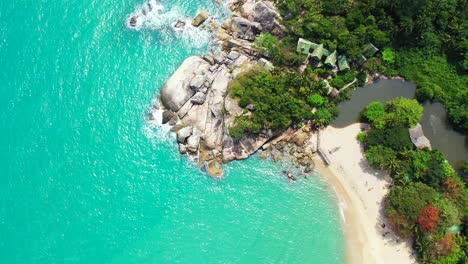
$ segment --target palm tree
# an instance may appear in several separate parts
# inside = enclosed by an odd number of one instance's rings
[[[399,153],[399,155],[402,157],[400,158],[407,160],[405,159],[411,160],[412,158],[412,149],[410,148],[403,148]]]
[[[397,157],[391,157],[385,162],[384,166],[383,166],[385,170],[389,172],[391,175],[395,175],[395,171],[396,173],[400,168],[400,162],[395,158]]]

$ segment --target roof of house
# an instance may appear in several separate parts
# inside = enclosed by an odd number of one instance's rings
[[[424,136],[423,130],[420,124],[419,123],[414,127],[409,129],[409,132],[412,143],[419,149],[425,148],[426,147],[431,148],[431,146],[430,142],[428,138]]]
[[[372,44],[373,43],[369,43],[364,47],[363,54],[368,57],[372,57],[379,49]]]
[[[337,57],[337,53],[336,50],[334,51],[326,58],[325,63],[327,66],[334,67],[336,66]]]
[[[358,58],[358,63],[361,64],[365,63],[367,60],[367,59],[362,53]]]
[[[345,55],[340,55],[338,58],[338,66],[340,71],[345,71],[350,69],[350,68],[349,64]]]
[[[317,60],[321,60],[322,57],[324,52],[323,44],[321,44],[316,48],[315,48],[311,55],[311,57],[317,59]]]
[[[312,50],[318,47],[319,45],[305,39],[299,38],[298,40],[297,47],[296,51],[298,52],[306,55],[309,54],[310,50]]]

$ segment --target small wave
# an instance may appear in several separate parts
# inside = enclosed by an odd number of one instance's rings
[[[175,133],[171,130],[171,126],[168,124],[162,124],[162,118],[164,110],[160,108],[158,109],[153,107],[149,112],[147,120],[144,127],[143,126],[144,133],[147,137],[151,139],[155,139],[158,141],[163,141],[168,142],[172,141],[175,137]],[[157,98],[153,101],[153,105],[158,105],[159,99]]]
[[[345,203],[343,202],[339,202],[338,204],[340,216],[344,224],[346,221],[344,211],[347,207]]]
[[[154,0],[152,0],[144,4],[137,6],[135,11],[129,15],[126,21],[126,26],[131,29],[138,30],[146,27],[149,21],[153,20],[158,17],[159,17],[161,12],[164,8],[161,4],[158,3]]]
[[[157,31],[162,35],[162,39],[170,41],[175,37],[181,39],[185,45],[184,46],[197,49],[205,47],[213,41],[213,33],[206,29],[195,27],[191,24],[192,20],[186,17],[186,15],[181,7],[175,6],[167,10],[160,4],[153,0],[150,2],[137,6],[135,11],[128,16],[125,23],[128,28],[136,31],[145,30],[150,30]],[[216,21],[218,24],[221,17],[214,15],[205,23],[208,24],[212,21]],[[184,25],[179,27],[174,27],[177,21],[183,22]]]

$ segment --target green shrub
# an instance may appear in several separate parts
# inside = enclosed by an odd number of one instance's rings
[[[317,94],[312,94],[307,98],[310,105],[314,107],[320,107],[324,105],[325,101],[325,100],[321,95]]]
[[[381,118],[385,113],[385,107],[383,103],[378,101],[374,101],[376,102],[372,102],[367,106],[365,111],[363,115],[365,119],[366,119],[372,123]]]

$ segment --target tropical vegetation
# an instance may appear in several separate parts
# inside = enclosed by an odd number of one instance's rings
[[[468,78],[466,74],[468,70],[468,5],[466,0],[418,0],[414,1],[398,0],[288,0],[277,3],[284,18],[283,22],[289,30],[289,37],[282,40],[277,46],[294,46],[299,37],[311,40],[316,43],[321,43],[330,50],[337,50],[339,54],[344,54],[356,63],[366,43],[372,43],[382,51],[380,55],[369,59],[360,68],[369,73],[381,72],[391,75],[399,75],[416,82],[418,89],[417,98],[422,102],[428,100],[442,102],[447,109],[450,119],[458,130],[466,133],[468,129]]]
[[[358,138],[365,146],[365,156],[373,168],[387,171],[393,180],[393,184],[388,195],[385,200],[385,213],[392,228],[401,238],[413,238],[415,248],[422,263],[468,263],[467,223],[468,207],[468,179],[460,177],[448,162],[440,151],[426,148],[419,150],[414,147],[410,139],[408,129],[416,124],[422,116],[421,107],[416,100],[411,100],[404,98],[397,98],[384,105],[379,102],[370,103],[363,112],[363,120],[369,123],[371,128],[367,131],[360,134]]]

